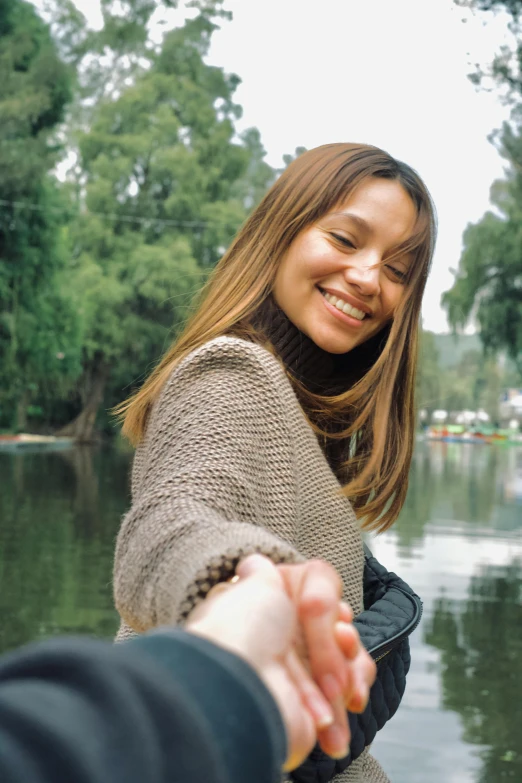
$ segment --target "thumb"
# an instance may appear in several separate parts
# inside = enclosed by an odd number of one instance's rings
[[[261,577],[267,583],[280,588],[284,589],[284,582],[276,567],[271,560],[264,556],[259,554],[254,554],[249,556],[240,562],[237,568],[237,574],[242,580],[254,576]]]

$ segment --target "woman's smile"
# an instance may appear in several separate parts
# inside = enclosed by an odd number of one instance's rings
[[[367,317],[371,317],[371,313],[368,312],[368,308],[363,309],[359,309],[362,303],[356,302],[346,294],[337,291],[327,290],[318,287],[318,289],[328,304],[334,307],[338,312],[358,321],[361,322]]]

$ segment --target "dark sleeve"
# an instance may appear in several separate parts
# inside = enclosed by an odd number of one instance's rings
[[[252,669],[241,659],[197,637],[178,631],[152,634],[115,647],[100,641],[70,638],[31,645],[0,660],[0,780],[4,783],[253,783],[273,783],[278,780],[286,752],[286,738],[281,718],[273,699]]]

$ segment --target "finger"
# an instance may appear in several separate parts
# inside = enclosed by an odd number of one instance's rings
[[[345,758],[348,754],[349,750],[350,735],[345,705],[342,697],[339,697],[332,706],[334,713],[334,723],[329,727],[322,731],[318,732],[318,741],[321,747],[326,754],[337,759]]]
[[[258,554],[253,554],[240,561],[235,572],[239,578],[244,579],[253,576],[262,576],[268,582],[279,587],[283,587],[283,581],[276,566],[269,559],[262,555]]]
[[[315,726],[317,730],[323,730],[334,723],[334,716],[333,709],[324,696],[321,691],[311,678],[306,669],[301,662],[294,649],[289,654],[287,661],[287,668],[291,677],[299,692],[304,705],[308,710],[314,721]]]
[[[339,612],[338,621],[346,623],[351,623],[353,620],[353,612],[349,604],[343,601],[339,602]]]
[[[300,612],[307,616],[322,616],[327,612],[335,613],[336,619],[340,610],[340,599],[342,592],[342,583],[335,569],[324,561],[313,560],[308,562],[302,585],[299,606]]]
[[[315,679],[328,699],[333,703],[343,692],[345,681],[345,660],[335,637],[335,626],[338,616],[341,585],[340,580],[333,568],[321,561],[311,561],[305,574],[298,606],[298,612],[304,638],[306,643],[311,670]]]
[[[350,711],[359,713],[364,711],[368,702],[370,694],[370,690],[375,680],[376,674],[376,664],[366,651],[362,648],[361,652],[354,661],[348,664],[351,670],[351,674],[353,678],[353,685],[351,698],[348,699],[346,705]]]
[[[355,659],[362,647],[359,635],[353,624],[348,624],[344,622],[337,622],[335,626],[335,638],[342,652],[346,659],[351,660]]]
[[[358,713],[364,711],[368,701],[370,688],[374,681],[376,672],[376,665],[363,646],[356,628],[352,624],[336,623],[336,638],[347,660],[347,680],[344,691],[345,703],[348,710]]]
[[[284,564],[277,565],[278,572],[282,578],[289,596],[296,606],[300,598],[307,568],[308,568],[308,562],[305,563],[288,565]]]

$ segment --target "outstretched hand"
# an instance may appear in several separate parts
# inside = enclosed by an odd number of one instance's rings
[[[342,601],[342,582],[334,568],[325,561],[313,560],[301,564],[279,566],[278,570],[283,577],[287,591],[297,610],[299,623],[296,647],[301,660],[305,661],[311,674],[332,706],[334,721],[329,727],[318,727],[318,740],[324,751],[335,758],[347,756],[350,735],[346,711],[362,712],[367,704],[370,688],[376,677],[376,665],[361,643],[357,630],[352,624],[353,614],[349,606]]]
[[[312,561],[299,565],[275,567],[270,560],[257,554],[245,559],[238,568],[239,581],[235,585],[223,584],[216,586],[188,620],[187,630],[201,635],[243,657],[253,666],[277,702],[286,728],[288,743],[286,769],[294,769],[305,759],[318,739],[324,751],[333,757],[344,757],[348,750],[349,736],[345,707],[357,712],[365,707],[369,688],[375,676],[375,665],[362,646],[355,628],[350,625],[352,611],[340,601],[340,581],[334,569],[321,561]]]

